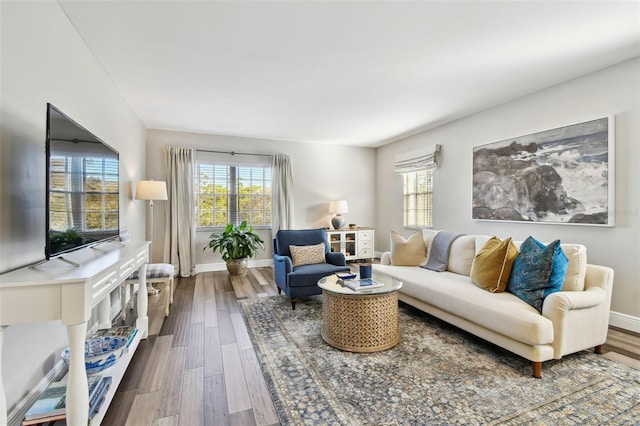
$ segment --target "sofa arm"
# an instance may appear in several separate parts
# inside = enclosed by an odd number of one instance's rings
[[[274,275],[276,283],[282,288],[286,287],[287,283],[287,274],[291,272],[293,269],[292,261],[290,257],[280,255],[273,253],[274,265]]]
[[[380,264],[383,265],[391,265],[391,253],[389,252],[383,252],[380,258]]]
[[[326,255],[326,262],[337,266],[346,266],[346,259],[344,253],[340,252],[327,252]]]
[[[587,265],[584,291],[564,291],[551,294],[544,299],[542,315],[552,321],[554,330],[554,355],[558,360],[563,355],[590,348],[603,344],[606,340],[608,327],[613,277],[613,269],[602,266]]]
[[[552,293],[545,298],[543,309],[543,315],[546,316],[545,311],[550,312],[553,310],[557,310],[565,312],[576,309],[581,309],[593,307],[605,301],[606,297],[606,293],[602,288],[596,287],[583,291],[571,291]]]

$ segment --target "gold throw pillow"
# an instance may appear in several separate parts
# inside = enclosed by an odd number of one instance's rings
[[[490,238],[475,256],[472,265],[470,275],[471,280],[478,286],[490,292],[502,292],[506,290],[513,264],[518,254],[518,250],[510,237],[502,241],[495,236]]]

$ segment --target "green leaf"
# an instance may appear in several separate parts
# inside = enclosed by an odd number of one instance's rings
[[[264,249],[264,242],[259,235],[255,234],[251,225],[248,225],[245,220],[238,226],[231,223],[227,225],[222,233],[213,233],[209,236],[210,240],[204,250],[210,248],[214,252],[219,251],[224,261],[255,257],[259,248]]]

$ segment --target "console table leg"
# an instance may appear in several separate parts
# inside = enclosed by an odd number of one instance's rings
[[[87,378],[84,360],[84,345],[87,328],[87,321],[81,323],[67,326],[70,352],[70,365],[67,385],[66,406],[67,424],[70,426],[88,425],[88,410],[89,406],[88,395],[88,387]]]
[[[7,326],[0,326],[0,425],[7,425],[7,409],[6,396],[4,387],[3,383],[2,370],[1,368],[2,364],[2,358],[3,340],[4,332]]]
[[[110,317],[111,301],[110,295],[106,295],[99,303],[99,312],[98,310],[99,318],[98,329],[107,329],[111,328],[111,321]]]
[[[141,334],[141,338],[146,339],[148,335],[148,298],[146,292],[146,283],[147,263],[141,265],[138,271],[140,277],[137,301],[138,317],[136,320],[136,327]]]

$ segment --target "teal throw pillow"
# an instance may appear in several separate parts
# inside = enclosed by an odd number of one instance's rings
[[[563,251],[560,242],[555,246],[555,251],[553,259],[551,274],[549,280],[548,285],[544,292],[543,297],[545,297],[552,293],[561,291],[566,277],[569,260]],[[544,244],[532,237],[531,237],[539,248],[545,248]]]
[[[514,262],[507,288],[507,290],[526,302],[541,312],[544,295],[546,289],[551,275],[556,246],[559,246],[561,241],[557,240],[547,246],[540,248],[532,237],[528,237],[520,247],[520,251]]]

